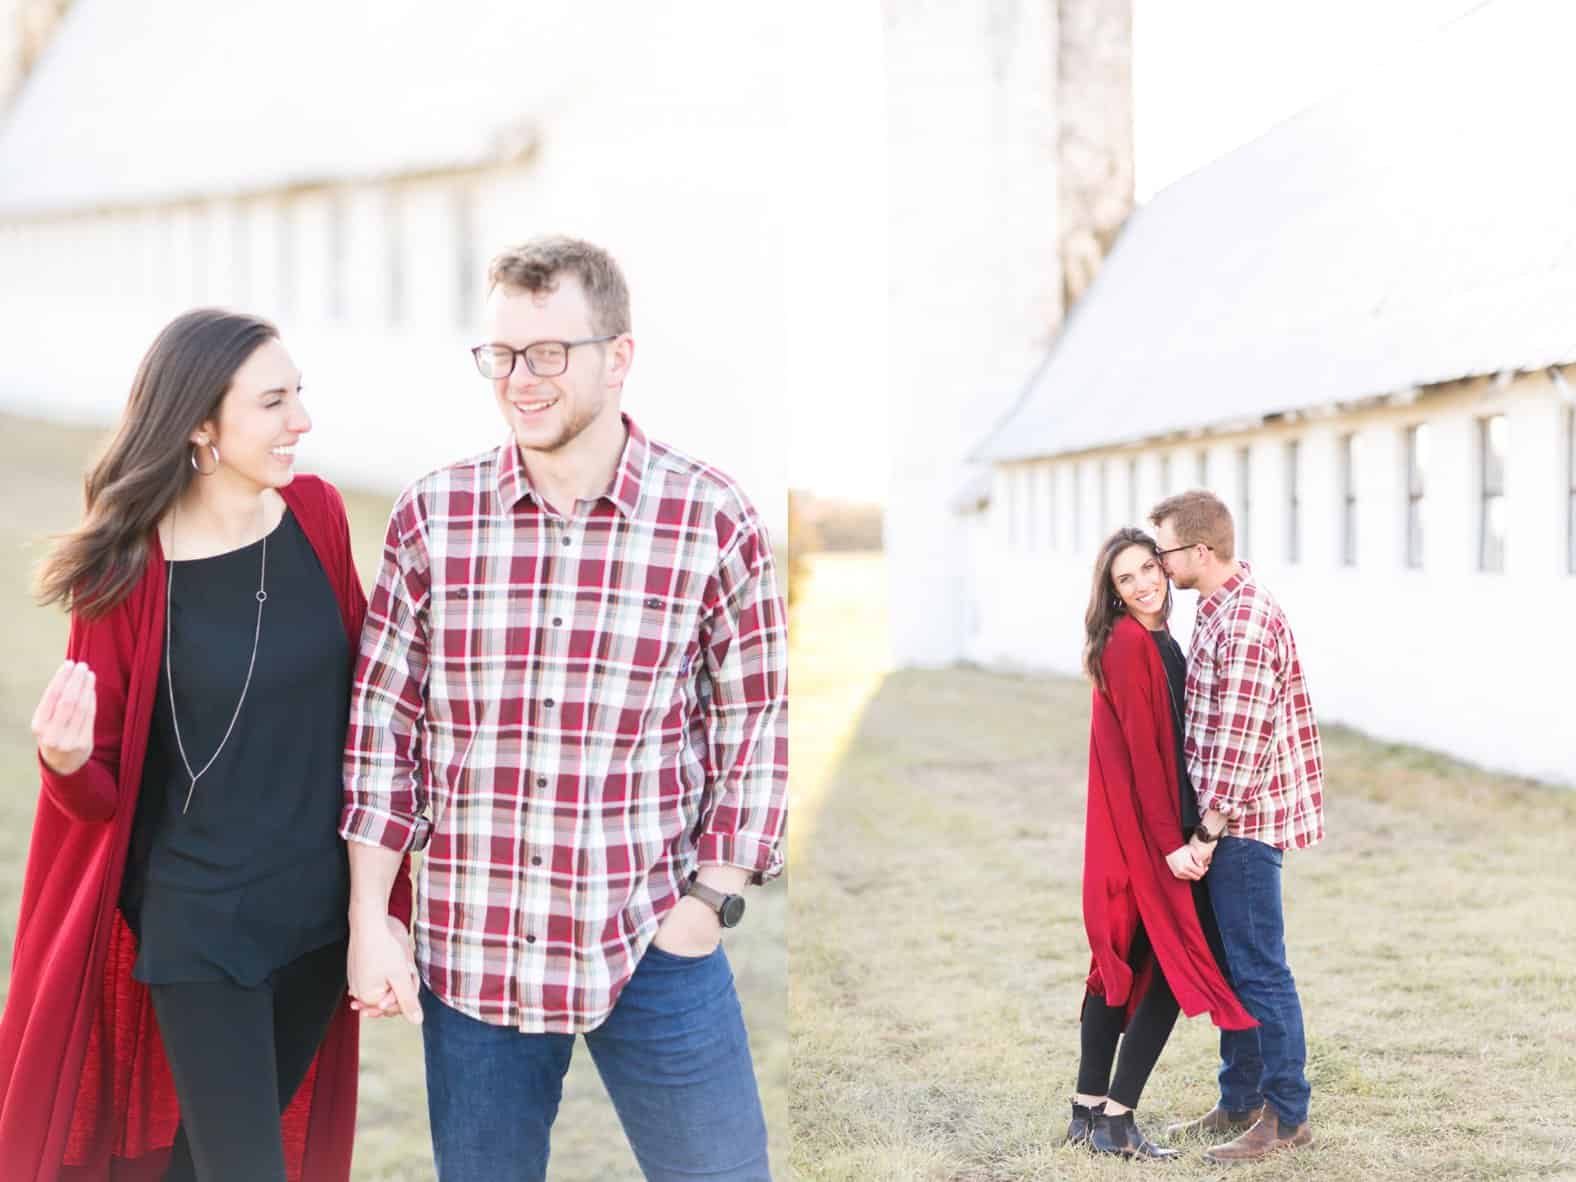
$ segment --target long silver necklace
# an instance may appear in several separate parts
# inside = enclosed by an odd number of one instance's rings
[[[252,678],[259,645],[263,607],[267,600],[266,583],[266,561],[267,539],[265,505],[261,508],[259,532],[262,542],[262,558],[259,587],[256,593],[257,613],[253,646],[243,687],[227,729],[216,750],[201,770],[194,772],[182,739],[176,711],[172,656],[173,576],[174,560],[167,558],[166,631],[165,663],[169,692],[171,719],[178,750],[191,783],[182,809],[183,816],[187,812],[198,780],[211,769],[230,738],[244,703]],[[175,511],[172,505],[170,528],[170,552],[173,557],[175,549]]]

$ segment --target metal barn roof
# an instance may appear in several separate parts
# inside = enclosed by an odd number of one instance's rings
[[[703,120],[710,74],[697,31],[722,29],[742,41],[759,34],[748,17],[732,13],[724,0],[655,0],[637,5],[601,0],[523,6],[518,0],[450,0],[440,7],[420,0],[277,0],[263,7],[230,0],[76,0],[0,127],[0,216],[25,217],[452,170],[516,159],[531,151],[544,124],[585,103],[601,102],[636,70],[641,101],[659,103],[672,121]],[[605,168],[616,144],[582,145]]]
[[[1016,405],[975,453],[978,459],[1009,462],[1263,420],[1263,416],[1364,399],[1507,369],[1532,369],[1576,360],[1576,153],[1570,145],[1574,98],[1567,55],[1576,38],[1576,6],[1552,0],[1496,0],[1470,12],[1373,77],[1293,118],[1164,190],[1131,216],[1103,268]]]

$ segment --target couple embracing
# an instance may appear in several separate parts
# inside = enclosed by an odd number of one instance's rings
[[[1250,1161],[1312,1143],[1302,1010],[1285,949],[1280,875],[1284,850],[1309,847],[1322,837],[1322,749],[1292,633],[1278,604],[1235,552],[1234,525],[1228,508],[1209,491],[1192,491],[1163,500],[1150,515],[1157,536],[1132,528],[1116,531],[1099,550],[1086,619],[1085,671],[1094,684],[1083,893],[1085,924],[1093,956],[1082,1009],[1079,1072],[1068,1139],[1100,1153],[1158,1161],[1178,1153],[1155,1145],[1138,1130],[1133,1112],[1179,1014],[1207,1013],[1220,1031],[1219,1101],[1206,1115],[1167,1129],[1168,1138],[1207,1139],[1211,1163]],[[1167,628],[1173,585],[1200,597],[1187,657]]]
[[[634,349],[625,279],[607,252],[580,240],[546,236],[499,255],[490,268],[486,340],[472,351],[509,430],[500,447],[421,477],[396,501],[370,602],[356,573],[345,506],[332,484],[294,472],[294,445],[310,428],[299,371],[270,323],[238,313],[197,309],[167,325],[142,361],[117,434],[86,480],[86,521],[58,544],[41,570],[41,598],[71,607],[68,654],[33,715],[41,782],[0,1035],[0,1158],[5,1178],[39,1182],[344,1182],[350,1172],[361,1020],[398,1015],[422,1027],[434,1153],[440,1182],[544,1179],[552,1124],[577,1034],[584,1037],[646,1177],[767,1180],[766,1134],[741,1011],[719,935],[743,917],[743,886],[780,871],[786,773],[786,634],[766,530],[744,494],[722,474],[646,437],[619,407]],[[413,902],[408,860],[422,850]]]

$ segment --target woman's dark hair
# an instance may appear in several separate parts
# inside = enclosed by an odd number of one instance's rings
[[[1104,691],[1106,687],[1100,665],[1104,650],[1116,621],[1128,612],[1116,592],[1112,575],[1112,568],[1117,557],[1128,548],[1135,545],[1147,548],[1158,562],[1162,561],[1157,543],[1151,535],[1137,528],[1125,527],[1114,533],[1102,543],[1095,564],[1088,607],[1086,611],[1086,639],[1083,654],[1083,668],[1097,689]],[[1161,616],[1162,620],[1168,619],[1172,605],[1171,589],[1168,581]]]
[[[59,538],[39,569],[37,591],[40,604],[62,603],[87,619],[102,615],[127,595],[146,567],[148,538],[166,512],[197,475],[193,468],[191,434],[214,417],[238,370],[262,344],[279,336],[276,327],[261,318],[215,309],[196,309],[179,316],[161,331],[141,361],[116,433],[99,460],[88,470],[84,483],[85,514],[81,526]]]

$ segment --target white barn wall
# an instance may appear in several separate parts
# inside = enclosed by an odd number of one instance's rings
[[[967,573],[960,559],[969,552],[968,527],[955,511],[955,500],[967,480],[966,453],[1008,406],[1045,347],[1060,314],[1060,266],[1057,251],[1056,5],[1044,1],[1022,5],[914,4],[886,6],[889,195],[891,452],[892,470],[885,534],[895,655],[903,665],[939,665],[955,660],[971,646]]]
[[[478,340],[486,260],[499,248],[548,230],[581,234],[613,249],[631,282],[637,350],[624,405],[648,431],[738,478],[780,539],[786,525],[785,236],[778,185],[785,112],[783,40],[772,12],[728,10],[751,54],[712,54],[713,36],[690,36],[675,13],[641,9],[624,13],[627,35],[598,49],[628,59],[599,65],[621,78],[616,88],[573,74],[538,122],[539,150],[525,163],[394,182],[360,181],[13,223],[0,230],[0,408],[75,422],[109,423],[122,404],[138,359],[162,324],[186,307],[217,301],[273,317],[303,372],[314,429],[302,448],[302,468],[392,490],[437,464],[496,445],[504,429],[487,383],[477,376],[466,350]],[[468,309],[459,304],[457,200],[474,193],[475,273]],[[332,220],[334,203],[343,203],[343,312],[334,309]],[[400,242],[405,283],[398,302],[392,293],[391,234]],[[107,286],[94,278],[105,265],[124,278]],[[697,8],[686,19],[710,23],[718,14]]]
[[[320,189],[297,194],[290,203],[293,223],[295,281],[289,308],[289,317],[298,324],[327,323],[334,318],[329,303],[332,289],[330,231],[330,207],[333,195]]]
[[[344,270],[342,279],[345,307],[340,323],[353,332],[374,337],[386,332],[390,323],[387,209],[392,197],[388,186],[366,183],[342,186],[339,194],[344,210]]]
[[[1291,619],[1319,716],[1392,740],[1436,749],[1482,765],[1555,782],[1576,784],[1576,751],[1568,739],[1569,620],[1576,618],[1576,577],[1566,571],[1567,407],[1544,376],[1528,376],[1498,394],[1489,382],[1470,382],[1406,406],[1304,420],[1209,441],[1214,490],[1230,503],[1241,494],[1234,467],[1238,447],[1250,446],[1254,507],[1248,557]],[[1192,486],[1197,440],[998,467],[986,534],[992,543],[978,562],[973,593],[985,618],[977,659],[1002,667],[1077,673],[1090,574],[1098,543],[1109,531],[1095,531],[1098,509],[1085,498],[1081,545],[1063,528],[1055,547],[1009,546],[1003,522],[1022,486],[1009,478],[1016,470],[1049,467],[1053,474],[1051,513],[1069,525],[1073,506],[1062,504],[1078,471],[1092,491],[1102,463],[1124,481],[1129,457],[1139,456],[1140,518],[1158,497],[1161,454],[1170,453],[1174,491]],[[1503,411],[1508,423],[1506,571],[1478,571],[1479,466],[1477,421]],[[1430,522],[1422,570],[1406,569],[1404,431],[1415,422],[1428,422],[1433,437],[1428,487]],[[1339,438],[1356,430],[1359,550],[1355,567],[1341,566]],[[1301,440],[1301,558],[1287,560],[1285,444]],[[1196,595],[1179,592],[1171,627],[1185,645],[1190,634]],[[1126,488],[1111,487],[1125,511]]]

